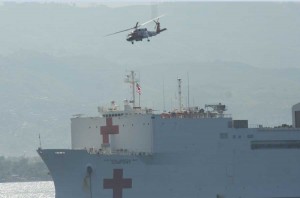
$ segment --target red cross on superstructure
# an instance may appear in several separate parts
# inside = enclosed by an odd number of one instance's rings
[[[123,187],[124,188],[132,188],[132,179],[128,178],[123,178],[123,169],[114,169],[113,172],[113,178],[111,179],[104,179],[103,182],[103,188],[106,189],[113,189],[113,198],[122,198]]]
[[[112,125],[112,118],[110,117],[108,118],[106,118],[106,126],[101,126],[100,131],[101,134],[103,138],[102,137],[103,141],[103,144],[109,144],[109,134],[118,134],[119,132],[119,126],[117,125]]]

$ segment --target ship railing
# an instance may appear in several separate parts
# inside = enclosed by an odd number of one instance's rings
[[[300,128],[278,128],[272,127],[274,128],[271,127],[267,128],[269,127],[265,127],[261,128],[258,128],[259,131],[296,131],[300,132]]]
[[[160,114],[161,118],[167,119],[176,118],[191,118],[195,119],[210,118],[230,118],[232,117],[231,114],[224,114],[210,113],[204,112],[206,113],[190,112],[170,112],[168,113],[164,113]]]
[[[153,110],[151,109],[144,108],[146,109],[141,109],[137,110],[135,109],[132,111],[107,111],[101,112],[101,115],[104,117],[118,117],[122,116],[139,115],[146,115],[153,114]],[[139,107],[134,107],[137,108],[141,108]]]
[[[126,155],[143,156],[148,156],[153,154],[150,152],[141,152],[133,151],[129,151],[126,149],[111,150],[107,149],[87,148],[89,149],[85,148],[89,154],[93,154],[106,155]]]
[[[276,127],[272,126],[267,126],[260,124],[249,124],[248,128],[251,128],[258,129],[258,131],[300,131],[300,128],[293,128],[293,127],[289,125],[275,126]]]
[[[148,156],[153,154],[150,152],[144,152],[130,151],[126,151],[126,152],[118,150],[115,150],[110,153],[115,154],[128,155],[143,156]]]

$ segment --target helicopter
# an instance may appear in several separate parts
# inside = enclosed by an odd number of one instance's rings
[[[150,41],[149,37],[155,36],[164,31],[168,29],[165,28],[161,29],[160,26],[159,18],[163,17],[165,15],[160,15],[162,16],[157,17],[146,22],[141,24],[140,25],[138,21],[134,27],[123,30],[106,35],[106,36],[110,36],[113,35],[127,31],[132,30],[127,36],[126,40],[134,44],[134,41],[142,41],[143,39],[147,39],[148,43]],[[154,26],[155,31],[150,31],[146,29],[148,28],[138,28],[151,22],[153,21],[155,24],[155,28]]]

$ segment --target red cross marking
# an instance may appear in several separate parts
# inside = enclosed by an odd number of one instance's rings
[[[124,188],[132,188],[132,179],[128,178],[123,178],[123,169],[114,169],[113,172],[113,178],[111,179],[104,179],[103,182],[103,188],[106,189],[113,189],[113,198],[122,198],[123,187]]]
[[[106,126],[101,126],[100,128],[100,132],[103,138],[102,137],[103,141],[103,144],[109,144],[109,134],[119,134],[119,126],[117,125],[112,125],[112,118],[110,117],[108,118],[106,118]]]

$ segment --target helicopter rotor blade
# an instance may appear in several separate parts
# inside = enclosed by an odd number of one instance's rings
[[[139,23],[138,21],[134,27],[123,30],[116,32],[106,35],[105,36],[105,37],[108,36],[114,35],[120,33],[134,29],[136,29],[141,26],[145,25],[153,21],[157,24],[158,24],[159,17],[160,18],[166,16],[164,15],[166,14],[162,15],[158,17],[152,19],[144,23],[140,24]],[[158,21],[155,21],[156,20]]]
[[[123,30],[116,32],[106,35],[105,34],[105,38],[107,36],[109,36],[120,33],[134,29],[137,29],[140,25],[137,24],[139,23],[138,21],[134,27]]]
[[[132,29],[135,29],[135,27],[133,28],[131,28],[123,30],[116,32],[106,35],[105,34],[105,38],[107,36],[109,36],[123,32],[128,31]]]
[[[147,24],[151,22],[164,16],[166,15],[161,15],[161,16],[154,18],[148,21],[141,24],[140,26],[146,25]]]

